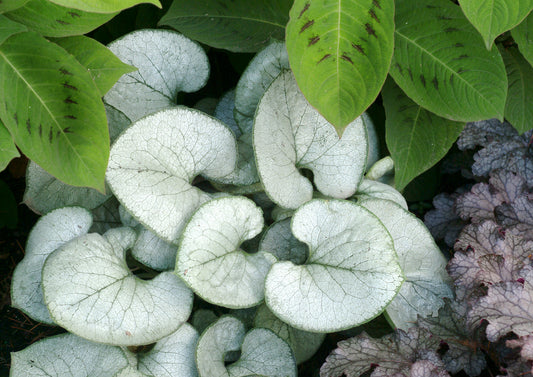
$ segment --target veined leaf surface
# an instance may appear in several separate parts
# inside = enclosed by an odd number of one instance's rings
[[[521,134],[533,128],[533,67],[529,64],[515,47],[511,47],[506,49],[501,49],[501,51],[507,70],[509,84],[508,95],[505,110],[505,117],[514,128]]]
[[[533,13],[529,13],[531,14],[521,23],[510,32],[512,36],[518,45],[519,50],[529,63],[529,64],[533,66]]]
[[[362,114],[377,96],[387,76],[393,51],[394,33],[394,0],[326,0],[320,1],[296,0],[292,8],[286,34],[286,41],[290,64],[300,88],[307,99],[323,116],[339,130],[343,130],[346,125]]]
[[[47,171],[66,183],[77,186],[89,186],[104,192],[104,178],[109,151],[109,137],[104,106],[98,90],[86,68],[63,49],[33,32],[26,32],[13,35],[0,46],[0,117],[21,150],[30,158]]]
[[[2,13],[10,11],[21,7],[26,3],[29,1],[27,0],[3,0],[0,4],[0,13]]]
[[[117,14],[102,14],[86,12],[71,8],[68,4],[64,6],[57,5],[47,0],[31,0],[23,6],[13,11],[5,14],[8,18],[26,25],[33,30],[45,36],[55,37],[59,37],[84,34],[89,32],[113,18]]]
[[[22,32],[27,31],[27,27],[20,23],[11,20],[3,15],[0,15],[0,44],[4,42],[8,38],[12,35],[18,33]]]
[[[474,121],[493,118],[503,119],[507,88],[507,78],[502,58],[496,48],[487,51],[479,34],[464,16],[459,7],[448,1],[428,0],[422,4],[406,0],[397,0],[396,5],[396,14],[395,49],[390,74],[405,93],[419,105],[442,117],[457,121]]]
[[[482,36],[485,42],[487,49],[490,50],[496,37],[504,32],[513,28],[521,22],[530,12],[533,8],[533,0],[459,0],[462,11]]]
[[[387,146],[394,161],[395,175],[395,186],[397,190],[403,190],[411,180],[431,167],[443,157],[452,146],[464,127],[464,123],[459,123],[442,118],[421,107],[410,99],[392,80],[387,80],[382,92],[383,100],[386,113],[386,138]]]
[[[292,1],[288,0],[256,0],[252,1],[246,0],[221,1],[209,0],[200,1],[194,0],[175,0],[159,24],[172,27],[188,37],[213,47],[227,49],[234,52],[256,52],[269,43],[272,38],[283,40],[289,11]]]
[[[143,3],[149,3],[161,8],[160,0],[50,0],[50,1],[59,5],[70,7],[88,12],[103,13],[111,13],[118,12],[124,9]]]

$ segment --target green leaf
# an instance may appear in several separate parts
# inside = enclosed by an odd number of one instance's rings
[[[122,133],[112,146],[106,178],[114,194],[129,212],[144,225],[168,242],[176,242],[192,213],[202,204],[211,199],[210,195],[196,187],[192,186],[192,181],[199,173],[210,179],[222,177],[232,172],[235,167],[237,155],[235,139],[232,132],[218,120],[196,110],[183,107],[176,107],[170,109],[162,110],[139,120]]]
[[[272,38],[283,40],[289,11],[292,0],[255,0],[251,2],[247,0],[220,1],[210,0],[174,0],[170,8],[158,24],[169,26],[179,31],[188,37],[213,47],[226,49],[235,52],[256,52],[268,44]]]
[[[153,279],[146,281],[135,277],[125,262],[126,250],[132,247],[137,234],[129,227],[109,229],[103,236],[93,233],[78,237],[60,247],[47,258],[42,269],[42,284],[44,300],[54,321],[62,327],[75,334],[90,340],[115,345],[133,345],[150,344],[174,332],[191,315],[193,294],[178,277],[171,272],[162,272]]]
[[[135,71],[136,68],[123,63],[106,47],[95,40],[84,36],[74,36],[54,40],[55,43],[62,47],[75,57],[80,63],[88,69],[100,92],[100,96],[104,96],[107,92],[123,74]]]
[[[113,18],[117,14],[105,14],[89,13],[77,10],[72,8],[55,5],[47,0],[31,0],[22,7],[5,14],[5,16],[15,21],[22,23],[37,32],[45,36],[55,37],[59,37],[84,34],[89,32]]]
[[[361,116],[347,126],[341,139],[333,128],[307,101],[299,89],[291,71],[285,71],[277,77],[265,93],[260,102],[256,114],[253,135],[254,148],[258,172],[266,192],[273,202],[283,207],[295,209],[312,198],[314,189],[310,180],[303,175],[299,169],[308,169],[313,172],[314,184],[322,194],[337,198],[346,198],[354,194],[364,173],[368,149],[366,129]]]
[[[0,45],[8,38],[12,35],[22,32],[27,31],[27,27],[17,22],[12,21],[3,15],[0,15]]]
[[[159,0],[49,0],[52,2],[63,6],[70,7],[84,11],[98,13],[112,13],[120,11],[142,3],[149,3],[161,8],[161,4]]]
[[[118,347],[91,342],[72,334],[62,334],[56,336],[43,339],[18,352],[12,353],[12,362],[10,376],[14,377],[41,376],[80,377],[107,376],[113,376],[128,365],[128,359],[122,350]]]
[[[505,118],[521,134],[533,128],[533,67],[525,60],[516,47],[511,47],[506,49],[500,49],[502,55],[506,66],[509,84],[508,95],[505,110]]]
[[[394,30],[394,0],[326,0],[320,1],[296,0],[291,10],[287,31],[286,43],[290,63],[298,85],[309,102],[331,123],[340,130],[364,112],[376,98],[386,78],[393,52]]]
[[[24,6],[24,4],[28,2],[28,0],[2,0],[0,3],[0,13],[8,12]]]
[[[245,334],[245,327],[241,321],[231,316],[223,316],[205,330],[199,339],[196,354],[196,362],[200,377],[244,377],[259,376],[282,377],[297,377],[297,372],[293,352],[285,341],[268,329],[262,328],[254,328]],[[228,365],[225,364],[225,356],[232,351],[237,351],[241,350],[240,358],[235,362]]]
[[[243,242],[251,239],[260,233],[264,224],[262,211],[253,201],[244,197],[237,196],[214,199],[203,205],[197,210],[189,221],[181,236],[176,265],[175,273],[197,294],[206,301],[213,304],[230,308],[246,308],[258,305],[264,299],[264,281],[270,267],[276,260],[272,255],[264,252],[248,253],[239,247]]]
[[[109,138],[105,110],[98,91],[89,73],[75,58],[60,47],[46,40],[34,32],[15,34],[0,46],[0,85],[3,89],[0,93],[0,117],[10,132],[19,148],[31,159],[54,176],[71,185],[93,187],[104,192],[104,177],[108,158]]]
[[[383,89],[382,93],[386,116],[386,138],[387,146],[394,161],[395,173],[395,188],[400,191],[404,189],[411,180],[430,168],[442,158],[452,146],[464,127],[464,123],[455,122],[439,117],[418,105],[405,95],[402,91],[392,80],[388,80]]]
[[[14,270],[11,288],[12,305],[21,310],[35,320],[49,324],[54,324],[44,301],[42,290],[42,269],[45,261],[52,252],[69,241],[87,233],[93,223],[93,219],[89,211],[80,207],[64,207],[53,211],[40,218],[30,232],[25,249],[25,255],[23,259]]]
[[[276,317],[268,308],[264,303],[258,308],[257,313],[254,319],[254,327],[266,328],[272,331],[291,346],[294,353],[297,364],[299,364],[311,358],[316,352],[324,340],[326,334],[320,333],[313,333],[297,329],[285,323]]]
[[[438,309],[444,304],[443,297],[453,298],[453,293],[451,286],[451,282],[445,268],[447,261],[422,221],[399,205],[388,200],[378,199],[360,200],[361,205],[377,216],[387,229],[394,241],[394,245],[405,280],[397,295],[387,307],[385,311],[396,327],[407,331],[417,319],[418,314],[423,317],[438,315]]]
[[[531,14],[521,23],[510,32],[512,36],[518,45],[519,50],[529,63],[529,64],[533,66],[533,13],[529,13]]]
[[[1,120],[0,121],[0,171],[4,170],[12,159],[20,156],[15,144],[8,130],[6,129]]]
[[[467,122],[493,118],[503,119],[507,88],[507,78],[502,58],[496,48],[487,51],[479,34],[465,17],[458,6],[449,1],[431,0],[424,1],[423,5],[409,0],[397,0],[396,5],[396,15],[395,50],[391,66],[390,74],[406,94],[419,105],[440,116],[451,120]]]
[[[521,22],[530,12],[533,8],[533,0],[459,0],[462,11],[482,36],[485,42],[486,48],[490,50],[496,37],[504,32],[513,28]]]
[[[283,261],[274,263],[267,276],[265,284],[265,302],[276,317],[296,328],[313,332],[333,332],[353,327],[371,320],[381,313],[396,295],[404,280],[391,237],[387,230],[377,217],[364,208],[350,201],[317,199],[302,205],[294,214],[291,225],[292,233],[309,247],[309,256],[304,265],[296,265],[289,261]]]
[[[118,58],[127,64],[138,68],[138,70],[123,75],[104,97],[105,102],[111,105],[125,114],[131,121],[135,121],[160,109],[175,106],[178,92],[193,92],[203,87],[207,81],[209,74],[209,64],[207,56],[199,44],[174,31],[145,29],[132,32],[110,43],[108,47]]]

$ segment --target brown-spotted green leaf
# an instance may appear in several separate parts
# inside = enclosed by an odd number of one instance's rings
[[[84,36],[74,36],[54,40],[54,42],[61,46],[71,54],[83,65],[89,70],[100,92],[101,96],[105,95],[108,91],[123,74],[135,71],[136,68],[124,63],[118,58],[106,47],[95,40]]]
[[[469,20],[483,37],[487,49],[490,50],[496,37],[504,32],[513,28],[521,22],[529,13],[533,8],[533,0],[460,0],[459,3],[463,12]]]
[[[322,1],[296,0],[291,10],[289,23],[287,24],[286,41],[290,64],[300,88],[307,99],[327,120],[341,130],[363,112],[376,98],[386,78],[393,52],[394,26],[394,2],[390,0],[326,0]]]
[[[45,36],[55,37],[59,37],[84,34],[89,32],[113,18],[117,14],[102,14],[86,12],[71,8],[68,4],[65,6],[60,6],[46,0],[31,0],[22,7],[10,12],[4,14],[7,17],[25,25],[29,28]]]
[[[98,90],[86,68],[63,49],[33,32],[26,32],[13,35],[0,46],[0,117],[19,148],[30,158],[50,173],[66,183],[73,185],[93,187],[104,192],[104,177],[109,151],[109,138],[105,110]]]
[[[457,121],[474,121],[493,118],[503,119],[507,88],[507,78],[503,61],[497,49],[487,50],[480,35],[468,21],[458,6],[449,1],[427,0],[423,4],[407,0],[397,0],[396,5],[396,14],[395,49],[390,72],[391,76],[406,94],[419,105],[442,117]]]
[[[440,117],[426,110],[411,100],[392,80],[388,80],[383,89],[382,93],[386,114],[386,142],[394,162],[395,174],[395,188],[401,191],[411,180],[431,167],[443,157],[452,146],[464,127],[464,123],[455,122]]]

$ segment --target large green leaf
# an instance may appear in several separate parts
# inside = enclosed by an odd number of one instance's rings
[[[63,38],[53,41],[62,47],[75,57],[83,65],[89,70],[100,92],[101,96],[105,95],[108,91],[123,74],[135,71],[136,68],[124,63],[119,59],[106,47],[95,40],[84,36],[75,36],[71,37]]]
[[[0,171],[4,170],[12,159],[20,155],[9,132],[0,120]]]
[[[386,138],[387,146],[394,161],[395,173],[395,187],[401,191],[411,180],[431,167],[441,159],[451,147],[463,129],[465,123],[459,123],[442,118],[426,110],[408,98],[395,83],[389,79],[384,86],[382,93],[386,114]]]
[[[17,22],[12,21],[3,15],[0,15],[0,44],[4,42],[8,38],[12,35],[18,33],[22,32],[27,31],[27,27]]]
[[[0,13],[8,12],[9,11],[22,7],[28,0],[2,0],[0,3]]]
[[[387,76],[393,51],[394,27],[394,0],[328,0],[320,1],[296,0],[291,10],[286,41],[289,60],[296,79],[301,90],[307,99],[327,120],[341,130],[364,111],[376,98]]]
[[[109,139],[105,111],[99,92],[86,68],[63,49],[33,32],[15,34],[0,46],[0,117],[22,151],[43,168],[63,181],[72,185],[93,187],[103,191],[105,171],[109,152]]]
[[[533,13],[529,13],[531,14],[519,25],[512,30],[511,33],[514,39],[518,45],[520,51],[533,67]]]
[[[525,60],[516,47],[511,47],[507,49],[500,49],[506,66],[509,83],[508,96],[505,109],[505,118],[521,133],[533,128],[533,67]]]
[[[475,121],[483,119],[496,118],[503,119],[507,88],[507,78],[502,58],[496,48],[487,51],[479,34],[465,17],[458,6],[449,1],[431,0],[424,1],[424,5],[408,0],[397,0],[396,5],[396,18],[395,47],[390,73],[396,82],[408,96],[421,106],[442,117],[458,121]]]
[[[143,3],[149,3],[161,8],[160,0],[50,0],[50,1],[59,5],[66,6],[89,12],[102,13],[109,13],[118,12],[124,9]]]
[[[234,0],[230,2],[226,1],[204,0],[174,0],[169,10],[160,21],[160,25],[170,26],[192,39],[196,40],[213,47],[226,49],[236,52],[256,52],[268,44],[272,38],[283,40],[287,19],[292,0]]]
[[[104,14],[90,13],[67,7],[59,6],[52,3],[47,0],[31,0],[22,7],[10,12],[4,14],[9,18],[26,25],[30,28],[45,36],[60,37],[74,35],[80,35],[89,32],[110,20],[116,14]]]
[[[521,22],[529,13],[533,8],[533,0],[459,0],[460,5],[462,10],[468,19],[481,34],[489,51],[492,48],[495,38],[502,33],[513,28]]]

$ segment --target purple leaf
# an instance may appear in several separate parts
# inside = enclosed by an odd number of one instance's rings
[[[522,279],[520,281],[499,283],[489,287],[487,295],[481,298],[476,306],[472,308],[469,314],[469,323],[473,324],[485,319],[489,323],[486,330],[487,339],[492,342],[496,341],[502,336],[509,332],[513,332],[519,336],[525,336],[533,333],[533,267],[529,266],[523,269]]]
[[[443,361],[448,371],[454,374],[462,370],[470,376],[477,376],[485,369],[486,365],[485,354],[476,346],[476,333],[477,327],[473,328],[469,328],[466,321],[467,307],[466,302],[462,301],[452,301],[445,299],[445,304],[439,311],[438,317],[419,318],[418,322],[419,326],[427,329],[447,344],[449,348],[443,356]]]
[[[321,368],[320,377],[357,377],[376,366],[370,377],[393,376],[408,377],[412,367],[416,362],[426,360],[438,366],[439,360],[436,350],[439,346],[439,340],[433,336],[426,329],[411,327],[407,333],[399,329],[394,333],[375,340],[364,333],[355,337],[338,343],[338,347],[330,354]],[[422,368],[425,364],[415,368]]]
[[[466,223],[457,216],[455,209],[455,201],[460,194],[456,192],[452,194],[442,193],[437,195],[433,200],[434,210],[428,211],[425,216],[424,221],[434,238],[438,240],[443,239],[448,246],[452,247],[454,244],[461,230]]]
[[[482,121],[467,123],[460,137],[458,138],[457,143],[460,150],[471,149],[477,146],[485,146],[494,142],[504,142],[511,138],[518,136],[517,132],[509,123],[503,123],[496,119],[491,119]]]
[[[484,220],[490,219],[495,220],[494,209],[504,201],[504,196],[492,186],[486,183],[478,183],[472,187],[471,191],[460,196],[456,201],[456,209],[459,216],[465,220],[471,219],[472,223],[478,223]]]

